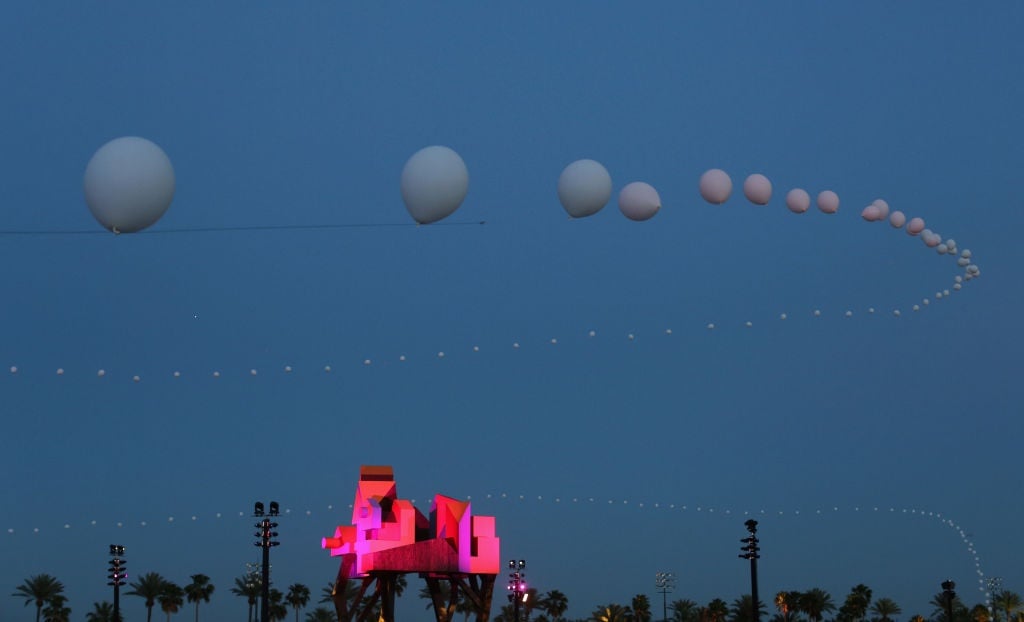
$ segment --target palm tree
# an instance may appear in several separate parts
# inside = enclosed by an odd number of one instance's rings
[[[645,594],[636,594],[631,601],[631,606],[633,614],[631,619],[635,622],[651,622],[652,617],[650,600]]]
[[[891,616],[902,613],[901,609],[895,601],[889,598],[884,597],[875,601],[869,610],[877,617],[877,622],[892,622]]]
[[[723,622],[728,614],[728,606],[726,602],[719,598],[715,598],[704,607],[699,610],[699,618],[700,622]]]
[[[309,601],[310,597],[310,589],[301,583],[296,583],[289,586],[285,600],[295,611],[296,622],[299,622],[299,610],[305,607]]]
[[[568,599],[565,594],[557,590],[551,590],[544,595],[538,605],[553,621],[561,620],[568,608]]]
[[[248,605],[248,621],[253,622],[253,618],[254,608],[261,593],[262,577],[257,573],[248,573],[240,577],[235,578],[235,586],[230,589],[231,593],[246,598]]]
[[[64,591],[64,585],[54,577],[48,574],[32,575],[20,585],[16,587],[16,591],[11,596],[25,598],[25,607],[34,602],[37,610],[36,617],[36,622],[40,622],[42,607]]]
[[[632,617],[632,613],[629,607],[622,606],[616,603],[612,603],[599,608],[592,613],[590,619],[594,622],[629,622]]]
[[[790,616],[799,610],[799,605],[801,593],[797,591],[779,591],[775,597],[774,602],[782,617],[782,622],[790,622]]]
[[[836,620],[839,622],[860,622],[866,617],[872,596],[872,590],[867,586],[863,584],[858,584],[852,588],[843,605],[839,610]]]
[[[184,591],[189,602],[195,602],[195,621],[198,622],[199,618],[199,606],[200,602],[209,602],[215,586],[210,583],[210,578],[203,574],[195,574],[190,577],[192,582],[184,587]]]
[[[284,597],[283,593],[279,590],[275,589],[269,589],[269,600],[267,617],[273,622],[278,622],[282,621],[286,618],[288,613],[287,608],[283,601]]]
[[[171,614],[177,613],[184,603],[184,589],[173,582],[166,581],[161,592],[158,597],[161,610],[167,614],[167,621],[170,622]]]
[[[1011,591],[1003,589],[996,593],[992,599],[992,604],[994,608],[1005,612],[1007,622],[1013,619],[1013,613],[1021,609],[1024,604],[1022,601],[1021,596]]]
[[[42,609],[42,614],[44,622],[69,622],[70,619],[71,609],[65,606],[67,598],[59,594],[52,597],[49,601],[46,608]]]
[[[970,611],[970,617],[973,622],[991,622],[991,617],[988,607],[982,604],[976,604]]]
[[[668,604],[668,609],[672,612],[671,622],[692,622],[698,609],[697,603],[689,599],[678,599]]]
[[[305,622],[337,622],[336,614],[330,610],[324,607],[317,607],[306,614]]]
[[[101,602],[94,602],[94,610],[86,614],[86,622],[114,622],[113,613],[113,605],[107,601]]]
[[[799,602],[799,610],[806,613],[811,622],[821,622],[824,613],[834,611],[835,607],[831,597],[827,592],[819,588],[814,588],[801,594]]]
[[[144,574],[136,581],[130,583],[131,591],[126,592],[126,595],[133,595],[141,597],[145,599],[145,605],[147,609],[147,622],[151,622],[152,610],[157,598],[162,591],[166,580],[158,573],[150,572]]]
[[[958,596],[954,596],[952,602],[953,620],[950,620],[947,612],[947,598],[944,592],[937,592],[929,602],[934,608],[932,615],[933,620],[945,622],[955,622],[966,619],[969,615],[966,607]]]
[[[739,599],[734,600],[730,610],[732,622],[751,622],[756,619],[759,619],[759,616],[767,613],[764,603],[759,600],[756,604],[758,617],[755,617],[755,604],[750,594],[744,594]]]

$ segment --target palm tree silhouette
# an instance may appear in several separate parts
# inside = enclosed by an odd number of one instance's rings
[[[44,604],[48,604],[53,598],[62,594],[64,590],[63,584],[53,576],[45,573],[31,576],[20,585],[16,589],[12,596],[16,597],[25,598],[25,607],[34,602],[37,610],[35,622],[39,622]]]
[[[210,578],[203,574],[195,574],[190,577],[192,582],[184,587],[184,591],[189,602],[195,602],[195,622],[199,622],[199,606],[200,602],[209,602],[215,586],[210,583]]]
[[[133,595],[141,597],[145,599],[145,605],[147,609],[147,622],[151,622],[152,610],[158,597],[162,591],[166,580],[158,573],[150,572],[144,574],[136,581],[130,583],[131,591],[126,592],[126,595]]]

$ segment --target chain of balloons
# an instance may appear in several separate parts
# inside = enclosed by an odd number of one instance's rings
[[[629,507],[638,511],[655,512],[693,512],[722,517],[747,516],[769,516],[786,517],[836,515],[842,512],[884,514],[909,518],[914,517],[937,521],[954,532],[973,561],[980,591],[989,599],[988,585],[980,556],[970,535],[961,524],[938,511],[892,506],[885,507],[879,506],[842,508],[838,506],[819,507],[812,510],[800,510],[736,509],[679,503],[647,502],[621,498],[602,498],[591,496],[553,496],[500,493],[487,493],[476,498],[493,503],[553,503],[559,505],[585,505],[589,508]],[[120,528],[135,526],[142,528],[153,528],[160,525],[171,526],[184,522],[199,525],[205,522],[248,517],[250,513],[240,511],[234,512],[212,512],[201,519],[198,513],[188,514],[181,517],[170,515],[152,522],[147,520],[117,521],[110,525]],[[51,530],[73,530],[72,522],[65,522],[59,525],[47,528],[35,527],[23,530],[10,527],[5,530],[9,538],[23,534],[36,536]],[[282,515],[287,518],[296,518],[308,520],[321,520],[321,513],[312,509],[298,510],[283,508]],[[327,504],[323,507],[327,515],[352,509],[352,504],[342,505]],[[90,520],[83,525],[87,529],[102,526],[97,520]],[[323,528],[330,529],[337,519],[331,518]],[[466,496],[467,500],[472,501],[474,496]],[[417,504],[417,499],[411,499],[412,504]]]

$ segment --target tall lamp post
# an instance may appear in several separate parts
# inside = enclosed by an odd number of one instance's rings
[[[673,591],[675,586],[675,575],[671,572],[657,572],[655,576],[655,584],[657,589],[663,596],[663,622],[667,622],[667,594]]]
[[[738,557],[750,560],[751,588],[752,610],[752,618],[753,622],[759,622],[759,604],[757,574],[757,559],[760,557],[759,552],[758,539],[756,536],[758,521],[751,519],[744,522],[750,535],[746,538],[742,538],[741,541],[744,545],[741,549],[742,553]]]
[[[121,618],[119,606],[119,588],[124,585],[127,574],[125,569],[126,561],[123,557],[125,551],[125,547],[121,545],[111,544],[109,547],[109,553],[111,557],[108,578],[108,585],[113,587],[113,618],[114,622],[121,622]]]
[[[944,581],[941,585],[943,592],[943,594],[947,616],[947,622],[953,622],[953,604],[956,597],[955,588],[955,583],[951,580]]]
[[[256,502],[254,506],[254,517],[262,519],[254,525],[258,530],[254,535],[260,539],[253,544],[262,549],[262,576],[260,618],[261,622],[269,622],[269,572],[270,568],[269,559],[269,552],[271,548],[280,544],[272,539],[279,535],[274,529],[278,526],[278,522],[271,522],[270,517],[279,517],[279,504],[272,500],[269,504],[269,512],[264,513],[264,503]]]
[[[526,565],[526,560],[509,560],[508,565],[510,571],[508,587],[508,597],[509,601],[513,606],[513,622],[520,622],[520,606],[521,602],[525,602],[527,596],[524,570]]]

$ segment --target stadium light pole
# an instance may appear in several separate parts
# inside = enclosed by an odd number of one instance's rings
[[[510,571],[508,587],[508,598],[513,607],[514,622],[520,622],[520,606],[527,596],[524,570],[526,565],[526,560],[509,560],[508,565]]]
[[[109,553],[111,557],[108,578],[108,585],[113,587],[113,618],[114,622],[122,622],[119,605],[119,588],[124,585],[127,574],[125,570],[126,561],[123,557],[125,550],[124,545],[111,544],[109,547]]]
[[[657,589],[663,596],[663,622],[667,622],[667,593],[673,592],[675,585],[675,575],[671,572],[657,572],[655,576],[655,584]]]
[[[275,501],[269,502],[269,511],[265,513],[264,503],[256,501],[254,505],[254,517],[262,519],[254,525],[258,530],[254,535],[260,539],[253,544],[262,549],[262,574],[261,597],[260,618],[261,622],[269,622],[269,586],[270,582],[269,575],[270,566],[269,561],[269,552],[272,547],[278,546],[279,542],[272,540],[279,535],[274,529],[278,526],[278,522],[271,522],[270,517],[279,517],[279,504]]]
[[[953,622],[953,604],[956,597],[955,588],[955,583],[951,580],[947,579],[941,583],[945,604],[948,622]]]
[[[759,622],[759,604],[757,574],[757,559],[760,557],[759,552],[758,539],[756,536],[758,521],[751,519],[745,521],[745,525],[750,535],[746,538],[742,538],[741,541],[746,546],[740,547],[743,552],[738,557],[750,560],[751,588],[752,610],[752,618],[753,622]]]

